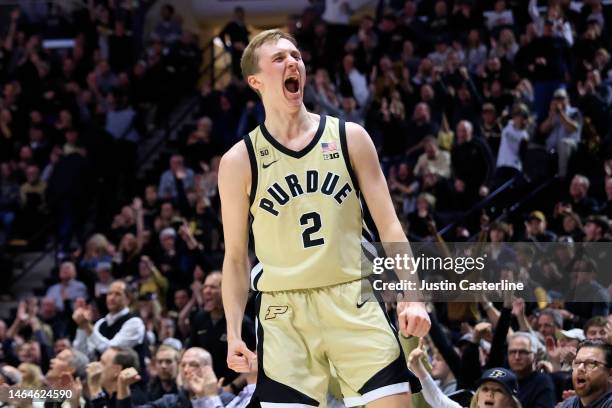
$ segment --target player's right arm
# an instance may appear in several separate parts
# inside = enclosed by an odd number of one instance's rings
[[[248,233],[249,193],[251,181],[250,163],[245,143],[240,141],[230,149],[223,157],[220,163],[218,177],[224,235],[225,251],[223,266],[222,295],[227,327],[228,351],[227,361],[228,367],[238,372],[248,372],[257,356],[247,348],[241,337],[241,328],[249,290]]]

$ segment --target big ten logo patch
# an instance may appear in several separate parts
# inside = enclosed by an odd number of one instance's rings
[[[276,318],[279,315],[281,315],[287,312],[288,308],[288,306],[269,306],[264,320],[268,320]]]
[[[323,156],[324,160],[330,160],[339,158],[339,153],[337,152],[333,153],[324,153]]]

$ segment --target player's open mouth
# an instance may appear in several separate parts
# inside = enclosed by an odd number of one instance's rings
[[[576,388],[582,388],[585,384],[586,386],[586,379],[582,377],[577,377],[576,380]]]
[[[299,92],[300,82],[299,84],[299,79],[296,77],[288,77],[284,82],[285,89],[290,93],[294,94]]]
[[[487,406],[492,406],[490,407],[494,406],[494,401],[490,401],[490,400],[488,401],[484,401],[484,405]]]

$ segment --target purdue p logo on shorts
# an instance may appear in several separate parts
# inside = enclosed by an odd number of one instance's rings
[[[264,320],[268,320],[276,318],[277,315],[280,315],[286,313],[288,309],[288,306],[269,306]]]

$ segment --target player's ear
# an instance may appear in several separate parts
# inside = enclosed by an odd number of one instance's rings
[[[247,82],[250,87],[255,90],[259,91],[261,86],[261,83],[258,78],[254,75],[249,75],[247,78]]]

